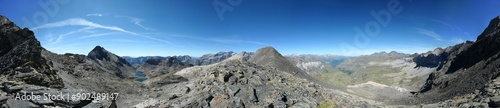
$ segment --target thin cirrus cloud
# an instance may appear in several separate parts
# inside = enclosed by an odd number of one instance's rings
[[[418,28],[413,28],[415,29],[417,33],[427,36],[431,37],[435,40],[440,41],[442,41],[442,36],[431,30],[424,29]]]
[[[103,29],[120,32],[128,34],[145,38],[162,42],[174,45],[174,44],[166,40],[164,40],[141,34],[129,31],[126,30],[115,26],[106,26],[92,22],[89,21],[85,19],[79,18],[72,18],[70,19],[69,19],[57,22],[50,23],[36,27],[35,27],[31,30],[35,30],[49,28],[61,27],[68,26],[86,26],[86,28],[70,32],[64,34],[59,36],[58,39],[54,42],[56,43],[60,42],[63,38],[63,37],[67,35],[72,34],[86,30],[91,29],[95,29],[100,28],[98,29]]]
[[[68,32],[60,35],[59,36],[55,41],[52,39],[47,40],[52,44],[55,44],[61,42],[62,39],[66,36],[71,35],[73,34],[82,32],[87,30],[94,29],[94,27],[87,27],[73,31]]]
[[[85,16],[95,16],[100,17],[104,15],[99,13],[95,13],[93,14],[88,14]]]
[[[121,18],[126,18],[130,20],[130,22],[131,22],[136,25],[146,30],[150,30],[150,28],[143,25],[140,23],[144,20],[140,18],[138,18],[127,16],[123,16],[117,15],[114,17]]]
[[[113,39],[109,41],[113,42],[117,42],[130,43],[139,43],[142,44],[149,43],[151,42],[139,41],[134,40],[122,39]]]
[[[456,31],[460,32],[468,36],[470,35],[469,33],[464,31],[459,27],[455,25],[448,23],[444,21],[431,18],[426,18],[429,20],[443,25],[447,26],[453,30]]]
[[[105,33],[93,34],[85,36],[79,37],[79,39],[91,38],[104,36],[113,34],[117,34],[120,32],[107,32],[109,33]]]

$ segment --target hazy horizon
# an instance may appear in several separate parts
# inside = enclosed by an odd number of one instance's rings
[[[479,2],[464,0],[445,0],[441,1],[421,0],[392,0],[374,1],[358,0],[354,1],[340,0],[322,0],[318,1],[296,0],[284,1],[280,0],[270,1],[259,0],[255,1],[237,0],[230,2],[223,0],[195,1],[111,1],[89,0],[84,1],[68,0],[31,1],[27,0],[1,0],[0,14],[5,16],[22,28],[27,27],[34,31],[36,37],[47,50],[61,54],[67,53],[86,54],[98,45],[120,56],[164,56],[187,55],[199,57],[204,54],[215,53],[222,51],[232,51],[238,53],[242,51],[253,52],[260,48],[267,46],[274,46],[282,55],[303,54],[325,54],[349,56],[367,55],[383,51],[387,52],[394,51],[411,54],[416,53],[424,53],[439,47],[443,48],[461,43],[467,40],[474,41],[489,23],[493,17],[500,15],[500,3],[493,0],[487,0]]]

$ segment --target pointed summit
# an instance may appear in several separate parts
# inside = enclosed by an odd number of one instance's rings
[[[92,49],[90,53],[89,51],[88,57],[95,60],[96,59],[102,60],[107,59],[109,60],[110,58],[108,54],[110,53],[104,49],[104,48],[100,46],[96,46],[93,50]]]
[[[260,49],[256,51],[254,55],[248,60],[257,64],[260,64],[266,66],[283,67],[283,66],[288,67],[289,67],[288,65],[294,66],[294,65],[285,59],[277,50],[272,47],[268,46]],[[288,68],[287,71],[292,71],[291,68]]]
[[[265,66],[269,66],[278,68],[278,70],[284,71],[296,75],[294,74],[303,73],[303,72],[292,63],[282,56],[277,50],[272,47],[268,46],[260,49],[255,52],[255,54],[247,61],[253,62],[260,65]]]
[[[259,49],[247,60],[261,66],[267,66],[275,68],[278,70],[289,73],[299,78],[306,79],[309,81],[314,82],[328,88],[332,88],[339,89],[339,87],[325,83],[316,79],[312,77],[302,70],[294,65],[291,61],[288,60],[280,54],[277,50],[272,47],[271,48],[270,46]]]
[[[493,18],[490,22],[488,26],[483,32],[477,39],[476,41],[478,41],[485,37],[489,37],[493,35],[494,34],[498,33],[500,29],[500,16],[496,16],[498,17]]]
[[[106,50],[104,48],[98,45],[99,46],[97,46],[92,50]]]
[[[119,65],[121,66],[124,65],[130,65],[126,60],[122,58],[117,55],[110,52],[106,50],[102,47],[101,46],[97,46],[90,52],[89,53],[87,57],[93,60],[110,61],[115,62]]]
[[[100,46],[96,46],[87,56],[91,61],[109,70],[114,74],[121,78],[128,78],[133,76],[134,68],[123,58],[106,50],[102,47]]]
[[[256,51],[256,54],[260,52],[261,53],[276,54],[282,55],[276,50],[276,49],[270,46],[268,46],[263,48],[262,48]]]

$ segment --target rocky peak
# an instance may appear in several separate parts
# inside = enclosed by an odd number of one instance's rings
[[[278,69],[279,70],[287,72],[293,74],[303,73],[301,70],[292,63],[282,56],[277,50],[272,47],[268,47],[270,46],[259,49],[255,53],[248,61],[253,62],[256,64],[264,66],[277,67]]]
[[[96,46],[93,50],[92,49],[90,53],[89,51],[88,57],[94,59],[104,60],[105,58],[109,59],[108,54],[109,52],[104,49],[104,48],[100,46]]]
[[[35,44],[37,48],[41,48],[40,44],[39,43],[36,39],[33,32],[26,28],[22,29],[22,30],[15,24],[5,17],[0,15],[0,56],[4,55],[15,47],[22,43],[26,41],[33,41],[33,44]]]
[[[500,52],[500,20],[500,16],[498,16],[491,20],[491,21],[487,28],[486,28],[482,34],[478,36],[477,41],[472,44],[470,48],[467,49],[458,55],[456,59],[452,61],[451,65],[449,69],[446,73],[453,73],[458,70],[462,68],[468,68],[472,66],[478,62],[482,60],[484,60]]]
[[[2,26],[2,29],[0,29],[0,32],[3,34],[9,31],[17,31],[21,29],[18,26],[12,22],[7,18],[1,15],[0,16],[0,26]]]
[[[64,87],[63,82],[54,70],[51,70],[47,60],[42,56],[41,52],[43,49],[40,44],[40,43],[35,37],[33,32],[27,28],[21,29],[12,22],[7,18],[0,15],[0,72],[8,77],[17,81],[22,81],[31,84],[57,88]]]
[[[255,54],[257,55],[264,54],[276,55],[280,55],[281,57],[281,54],[274,48],[270,46],[268,46],[263,48],[262,48],[258,50],[257,50]]]
[[[87,57],[93,60],[100,60],[111,61],[116,62],[122,64],[130,65],[126,60],[122,58],[117,55],[110,52],[106,50],[102,47],[101,46],[97,46],[90,52],[89,53]]]
[[[167,66],[180,65],[180,64],[184,65],[185,64],[181,62],[181,61],[174,57],[169,57],[167,58],[166,59],[166,64]]]
[[[173,56],[182,62],[187,63],[191,60],[193,60],[191,59],[193,58],[188,55],[185,55],[181,56]]]
[[[498,17],[493,18],[490,22],[488,26],[483,32],[477,39],[477,40],[481,40],[482,38],[492,36],[494,34],[498,33],[500,29],[500,16],[496,16]]]
[[[157,65],[162,61],[158,58],[151,58],[147,60],[146,59],[145,63],[153,65]]]

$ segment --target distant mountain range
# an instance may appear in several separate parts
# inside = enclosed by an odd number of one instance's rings
[[[149,59],[158,59],[175,58],[180,61],[184,63],[193,65],[198,66],[211,64],[215,63],[220,62],[236,54],[238,54],[231,51],[227,52],[219,52],[215,54],[206,54],[201,57],[192,57],[188,55],[180,56],[169,56],[165,57],[159,56],[150,56],[136,57],[124,56],[123,58],[127,60],[130,64],[134,65],[137,67],[141,65],[146,61]]]
[[[206,54],[201,57],[179,56],[161,57],[157,56],[141,57],[120,57],[108,51],[103,46],[97,46],[86,55],[74,54],[55,54],[43,48],[35,37],[33,32],[26,28],[21,29],[7,18],[0,15],[0,97],[0,104],[4,107],[153,107],[313,107],[322,106],[345,107],[500,107],[500,58],[500,16],[493,18],[484,32],[480,34],[475,42],[468,41],[457,45],[444,48],[440,48],[421,54],[406,54],[395,52],[383,52],[354,57],[349,57],[330,55],[294,55],[284,56],[272,47],[265,47],[253,52],[219,52],[215,54]],[[57,94],[61,93],[74,95],[84,93],[97,93],[120,94],[117,98],[99,99],[95,96],[85,100],[57,99],[41,100],[24,100],[15,98],[25,93],[35,96],[43,96],[44,93]],[[140,77],[147,77],[143,82],[135,81]],[[136,71],[141,71],[144,75],[137,75]]]

